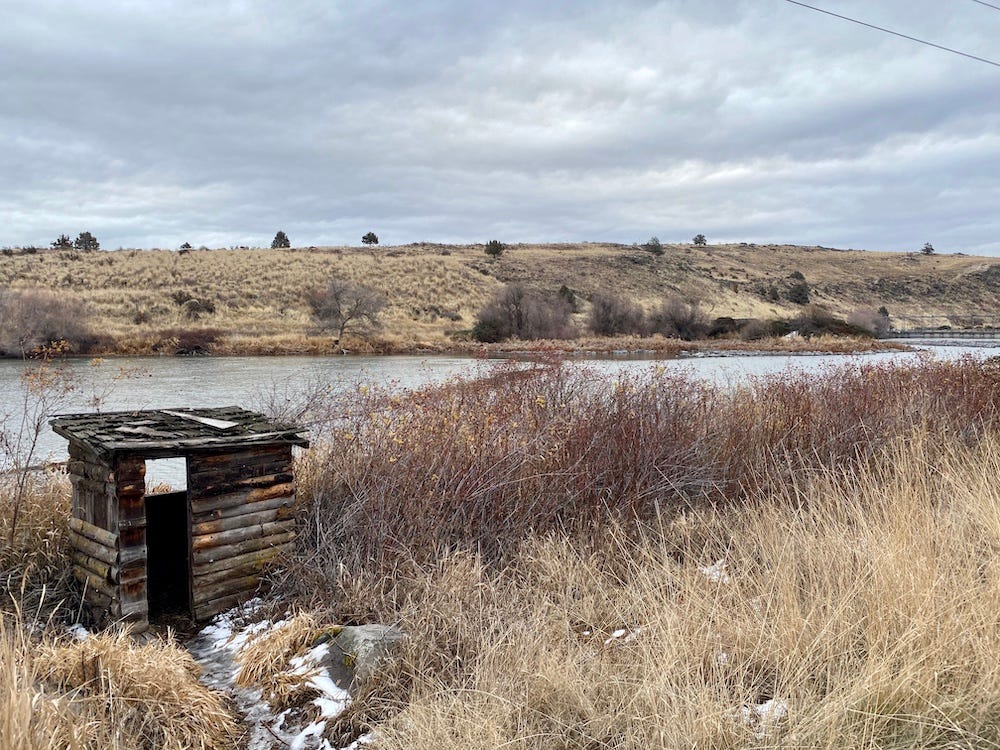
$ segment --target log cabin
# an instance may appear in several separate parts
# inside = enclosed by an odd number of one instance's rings
[[[53,431],[69,440],[68,472],[72,486],[72,512],[69,524],[73,573],[82,588],[82,603],[89,624],[100,626],[124,620],[136,633],[146,630],[152,617],[186,615],[194,622],[204,621],[254,595],[266,565],[289,550],[295,535],[292,513],[295,500],[292,448],[309,446],[300,429],[237,407],[172,409],[59,415],[51,420]],[[146,461],[165,458],[183,458],[186,466],[186,490],[149,495],[146,490]]]

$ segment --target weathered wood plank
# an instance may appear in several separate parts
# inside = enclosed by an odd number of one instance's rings
[[[225,493],[230,493],[288,483],[294,481],[294,475],[290,470],[285,472],[264,474],[257,476],[247,476],[241,473],[234,472],[234,476],[226,481],[215,484],[210,483],[208,475],[204,475],[194,482],[191,486],[195,494],[202,497],[208,497]]]
[[[118,567],[114,565],[110,565],[102,561],[89,556],[77,550],[73,550],[70,554],[70,558],[75,564],[88,572],[101,578],[112,584],[117,582],[119,573]]]
[[[198,473],[204,470],[210,470],[214,467],[229,466],[238,464],[253,465],[260,462],[266,462],[273,459],[291,455],[291,448],[286,445],[263,445],[258,447],[246,448],[199,455],[191,457],[189,467],[192,473]]]
[[[96,496],[104,496],[115,492],[115,483],[101,480],[92,480],[79,475],[71,474],[69,478],[72,486],[75,490],[83,492],[88,492]]]
[[[144,562],[131,565],[128,567],[120,567],[118,575],[118,583],[125,585],[130,585],[147,580],[147,567]]]
[[[216,560],[198,563],[192,566],[193,576],[202,576],[220,573],[246,565],[258,566],[262,568],[280,556],[291,552],[293,544],[287,542],[243,554],[226,557]]]
[[[72,569],[73,577],[87,589],[91,589],[113,600],[116,594],[115,587],[99,575],[98,575],[73,563]]]
[[[191,500],[191,512],[196,515],[219,510],[246,505],[261,501],[282,497],[290,497],[294,495],[295,489],[294,483],[289,482],[266,487],[217,495],[211,498],[200,497],[192,493]]]
[[[296,534],[291,531],[267,537],[250,539],[234,544],[193,551],[193,565],[199,565],[216,561],[226,558],[253,552],[289,542],[294,540]]]
[[[119,563],[121,567],[130,567],[140,562],[144,564],[148,557],[148,551],[145,543],[137,545],[123,548],[119,554]]]
[[[253,525],[210,534],[195,536],[192,542],[192,549],[196,552],[207,549],[237,544],[247,540],[271,536],[277,534],[293,531],[295,527],[295,520],[285,520]]]
[[[114,470],[117,482],[121,485],[126,484],[143,484],[146,471],[145,462],[143,458],[135,457],[128,457],[118,459]]]
[[[280,509],[291,513],[296,501],[295,494],[233,506],[228,508],[220,508],[207,511],[195,512],[192,508],[192,521],[194,525],[223,520],[261,512]]]
[[[282,498],[285,502],[278,506],[264,510],[237,515],[232,515],[222,519],[202,521],[192,524],[192,533],[195,537],[209,535],[240,528],[255,527],[271,522],[291,519],[294,512],[291,500]]]
[[[193,575],[193,588],[200,588],[229,580],[252,575],[261,575],[267,566],[267,560],[251,560],[241,564],[225,569]]]
[[[77,459],[67,461],[67,472],[72,476],[78,476],[87,480],[105,483],[113,480],[113,473],[111,467],[104,464],[99,464]]]
[[[123,560],[127,550],[141,547],[145,548],[146,540],[146,531],[145,524],[140,525],[129,522],[129,524],[123,524],[120,530],[120,548]]]
[[[194,607],[194,615],[196,620],[202,621],[235,607],[248,599],[252,591],[248,591],[235,594],[211,601],[203,603]]]
[[[69,537],[72,548],[109,565],[116,565],[118,562],[118,551],[114,548],[108,547],[84,536],[70,527],[69,533]]]
[[[117,548],[118,540],[118,536],[104,529],[77,518],[71,518],[69,524],[71,529],[81,535],[106,547],[113,548]]]
[[[195,585],[193,592],[193,598],[196,607],[207,602],[243,592],[251,592],[256,590],[260,582],[260,574],[254,574],[242,577],[224,580],[218,583],[206,585]]]

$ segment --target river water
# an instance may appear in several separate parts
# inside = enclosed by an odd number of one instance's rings
[[[385,356],[377,357],[266,357],[106,359],[96,364],[86,360],[69,360],[64,374],[73,387],[52,409],[58,413],[124,410],[235,405],[253,409],[287,400],[293,403],[300,394],[321,384],[336,390],[367,384],[404,390],[458,376],[473,377],[488,370],[494,363],[478,359],[444,356]],[[722,383],[734,383],[751,376],[798,369],[812,372],[851,361],[877,362],[910,360],[918,354],[893,352],[862,355],[798,355],[705,356],[664,360],[613,358],[579,360],[589,371],[611,383],[622,373],[642,372],[657,366]],[[18,360],[0,361],[0,420],[7,435],[18,433],[27,403],[29,415],[34,408],[21,380],[26,365]],[[165,482],[176,488],[184,487],[184,459],[149,462],[147,483]],[[66,442],[44,427],[31,463],[65,460]],[[926,346],[937,357],[952,358],[964,355],[993,356],[1000,354],[1000,341],[993,346]],[[0,444],[0,471],[5,456]]]

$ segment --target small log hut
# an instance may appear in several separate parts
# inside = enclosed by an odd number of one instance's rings
[[[54,431],[69,440],[68,470],[73,490],[70,536],[74,577],[82,584],[85,609],[94,625],[126,620],[136,633],[148,628],[149,618],[167,614],[186,614],[197,623],[246,600],[257,589],[264,565],[289,548],[295,536],[292,509],[295,502],[292,447],[309,445],[296,426],[273,422],[258,414],[235,407],[58,415],[50,421]],[[146,459],[186,458],[186,491],[146,495]]]

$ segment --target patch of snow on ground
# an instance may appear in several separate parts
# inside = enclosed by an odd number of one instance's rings
[[[782,699],[774,698],[761,704],[750,706],[744,706],[735,714],[741,722],[754,730],[757,737],[762,738],[770,728],[776,724],[787,715],[789,710],[788,703]]]
[[[236,659],[241,650],[261,637],[285,625],[286,621],[247,623],[248,618],[260,603],[256,601],[242,607],[219,615],[187,643],[188,650],[203,669],[202,684],[231,696],[248,729],[245,747],[249,750],[272,750],[291,747],[295,750],[335,750],[322,736],[327,721],[340,713],[350,700],[347,692],[336,686],[328,672],[319,665],[328,652],[328,645],[323,643],[302,656],[292,659],[290,673],[301,676],[304,682],[320,694],[313,702],[320,714],[317,720],[303,727],[286,726],[290,711],[275,712],[258,689],[236,685],[236,676],[240,669]]]
[[[86,641],[91,635],[89,630],[79,623],[75,623],[67,628],[67,633],[78,641]]]
[[[726,570],[726,560],[720,559],[710,566],[699,567],[698,571],[711,581],[723,584],[728,584],[731,580]]]

